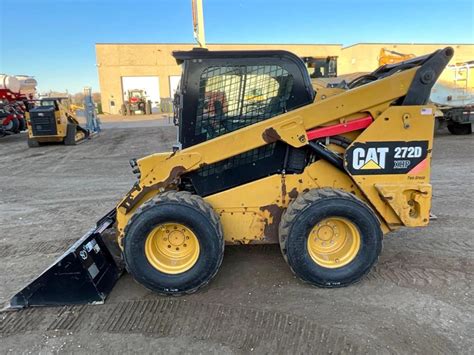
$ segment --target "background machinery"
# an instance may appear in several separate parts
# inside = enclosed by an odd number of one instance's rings
[[[406,54],[391,50],[385,48],[381,48],[379,54],[378,63],[379,67],[387,64],[393,64],[414,58],[416,56],[413,54]]]
[[[28,133],[28,147],[38,147],[42,144],[47,143],[63,143],[66,145],[73,145],[89,137],[90,133],[87,129],[82,127],[79,123],[77,119],[69,109],[68,97],[50,97],[29,101],[29,108],[27,113]]]
[[[22,75],[20,76],[13,76],[2,74],[0,76],[0,136],[15,134],[25,130],[26,128],[26,120],[25,113],[27,108],[26,101],[35,95],[37,83],[35,79],[29,76]]]
[[[468,62],[451,64],[446,69],[440,79],[433,88],[430,100],[437,106],[436,119],[436,128],[440,128],[446,126],[451,134],[460,135],[471,134],[474,121],[474,60]],[[401,62],[415,57],[415,55],[401,53],[383,48],[381,48],[379,56],[379,66]]]
[[[447,66],[447,75],[443,76],[434,87],[430,98],[437,106],[437,122],[439,126],[446,126],[450,133],[457,135],[472,134],[472,124],[474,124],[474,61],[464,62]]]
[[[122,105],[121,112],[122,116],[123,115],[146,114],[147,115],[151,114],[151,101],[147,99],[145,91],[140,89],[133,89],[129,90],[125,93],[124,104]]]
[[[310,77],[315,79],[320,78],[330,78],[337,77],[337,56],[330,56],[326,57],[303,57],[302,59],[310,72]]]
[[[160,294],[179,295],[191,293],[208,284],[218,271],[224,255],[225,244],[278,243],[289,267],[299,278],[312,285],[323,287],[348,286],[358,281],[372,269],[382,249],[383,236],[402,227],[419,227],[428,225],[431,205],[430,163],[433,145],[435,107],[428,103],[432,87],[454,53],[450,47],[400,63],[384,65],[337,94],[320,101],[302,60],[291,53],[283,51],[208,51],[203,49],[173,53],[176,60],[183,65],[182,81],[175,100],[179,144],[170,152],[153,154],[130,162],[137,181],[116,207],[99,220],[94,228],[75,243],[58,261],[12,298],[11,307],[103,302],[123,270],[123,265],[139,283]]]
[[[84,106],[72,105],[68,97],[47,97],[37,100],[29,100],[28,105],[27,119],[28,127],[28,147],[38,147],[42,144],[47,143],[63,143],[66,145],[74,145],[100,132],[100,121],[97,116],[90,87],[84,87]],[[85,118],[85,127],[81,125],[76,114],[80,110]]]

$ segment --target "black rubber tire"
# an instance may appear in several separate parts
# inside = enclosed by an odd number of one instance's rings
[[[280,247],[284,257],[295,275],[314,286],[331,288],[348,286],[358,281],[369,272],[376,263],[382,248],[382,241],[383,235],[378,218],[369,206],[352,194],[339,190],[325,188],[323,189],[314,189],[300,195],[290,205],[284,214],[280,223],[279,231]],[[312,228],[321,220],[332,216],[345,218],[354,223],[359,230],[361,238],[361,245],[358,253],[350,263],[339,268],[327,268],[319,265],[311,258],[307,248],[307,238]]]
[[[76,136],[77,128],[75,124],[69,123],[68,122],[66,132],[66,136],[63,141],[66,146],[76,145]]]
[[[29,137],[27,141],[28,143],[28,147],[32,148],[36,148],[41,146],[41,143],[36,140],[30,138]]]
[[[158,195],[138,208],[125,228],[124,245],[123,255],[126,267],[135,280],[147,288],[157,293],[176,296],[193,293],[207,284],[217,273],[222,262],[224,253],[224,239],[221,225],[218,217],[210,205],[200,197],[184,191],[169,191]],[[200,255],[192,268],[180,274],[169,274],[161,272],[151,265],[147,259],[145,252],[145,243],[148,235],[157,225],[168,222],[175,222],[184,224],[194,232],[200,244]]]
[[[14,118],[10,121],[12,122],[12,126],[10,130],[10,132],[14,133],[18,133],[20,132],[19,130],[20,124],[18,119],[16,118]]]
[[[461,124],[453,122],[450,122],[447,126],[449,132],[454,135],[467,135],[472,133],[472,125],[468,123],[469,124]]]
[[[20,118],[19,121],[19,129],[20,133],[21,131],[25,131],[27,128],[26,119],[24,118]]]

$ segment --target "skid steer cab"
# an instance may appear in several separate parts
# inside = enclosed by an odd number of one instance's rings
[[[382,66],[347,89],[320,100],[301,59],[286,51],[218,51],[196,50],[173,53],[183,68],[182,81],[174,101],[180,142],[172,152],[155,154],[130,162],[138,181],[112,211],[98,223],[97,227],[81,239],[53,266],[14,297],[11,304],[16,307],[43,304],[62,304],[71,302],[70,288],[75,286],[73,302],[101,302],[121,271],[114,261],[118,255],[137,282],[159,294],[174,295],[189,294],[208,284],[219,270],[227,244],[277,243],[291,270],[301,279],[314,286],[327,287],[348,286],[358,281],[371,270],[381,253],[383,235],[402,227],[419,227],[428,225],[431,204],[430,165],[432,151],[435,108],[427,103],[431,88],[453,55],[453,50],[449,47],[425,56]],[[117,256],[107,244],[107,229],[116,238]],[[82,287],[84,297],[79,301]]]
[[[62,143],[66,145],[74,145],[90,136],[90,132],[81,126],[72,112],[67,109],[67,104],[68,98],[61,98],[45,98],[38,100],[32,100],[28,102],[28,110],[26,114],[28,131],[28,147],[38,147],[46,143]]]

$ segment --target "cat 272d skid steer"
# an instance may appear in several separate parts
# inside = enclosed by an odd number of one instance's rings
[[[182,82],[175,98],[176,121],[179,126],[179,142],[170,153],[156,153],[130,162],[138,180],[116,207],[98,222],[97,226],[79,240],[47,270],[12,298],[11,307],[18,308],[28,306],[103,302],[124,267],[139,283],[160,294],[178,295],[192,293],[207,284],[216,274],[221,264],[226,243],[279,243],[283,256],[294,273],[309,284],[324,287],[340,287],[355,283],[371,270],[381,253],[383,235],[402,227],[426,226],[429,222],[431,199],[430,170],[435,108],[427,103],[433,85],[453,54],[453,49],[448,47],[428,55],[384,66],[350,84],[349,89],[321,98],[313,89],[306,69],[301,59],[286,51],[209,51],[200,49],[173,54],[183,68]]]

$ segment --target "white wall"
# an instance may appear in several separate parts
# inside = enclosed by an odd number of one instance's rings
[[[181,80],[181,76],[179,75],[177,76],[169,76],[170,93],[170,97],[173,99],[176,91]]]

